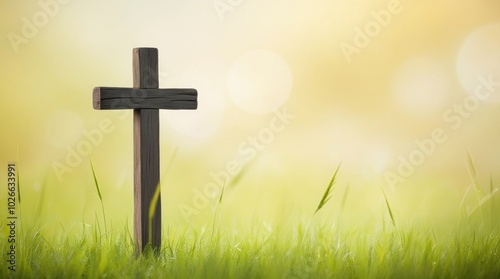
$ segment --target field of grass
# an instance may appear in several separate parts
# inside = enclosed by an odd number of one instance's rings
[[[347,186],[335,185],[335,174],[328,185],[317,193],[315,205],[308,213],[286,206],[273,221],[264,221],[258,218],[237,220],[221,195],[201,226],[196,223],[164,224],[162,249],[157,257],[148,253],[138,258],[134,257],[134,246],[130,224],[116,227],[110,221],[104,222],[108,210],[103,210],[104,206],[95,208],[95,224],[76,223],[70,229],[61,223],[57,235],[40,220],[28,224],[20,223],[17,229],[17,255],[15,272],[8,270],[4,251],[8,251],[8,243],[4,233],[0,241],[0,249],[3,255],[0,272],[0,278],[500,278],[500,221],[495,216],[496,208],[493,184],[489,188],[490,194],[484,194],[478,183],[473,180],[463,197],[472,196],[472,200],[464,198],[457,208],[457,214],[449,217],[446,223],[426,219],[403,217],[401,204],[394,201],[389,193],[379,191],[380,211],[373,214],[377,218],[358,222],[344,207],[349,203]],[[97,184],[95,190],[103,206],[102,194]],[[24,203],[21,210],[36,207]],[[2,219],[2,233],[6,225]],[[472,177],[477,176],[472,166]],[[338,188],[344,187],[343,194]]]
[[[256,223],[255,231],[247,232],[237,230],[212,232],[208,230],[195,231],[170,229],[166,234],[162,249],[158,257],[146,256],[136,259],[133,255],[133,243],[128,231],[112,232],[104,236],[68,236],[53,240],[44,239],[39,232],[28,230],[22,233],[19,246],[16,273],[10,272],[2,262],[1,278],[12,276],[18,278],[226,278],[500,278],[500,239],[497,231],[484,229],[470,229],[460,233],[451,233],[446,236],[436,236],[431,229],[416,227],[375,231],[364,230],[342,231],[337,228],[317,225],[309,228],[308,234],[303,242],[302,227],[281,227],[271,230]],[[4,240],[1,250],[6,251]]]

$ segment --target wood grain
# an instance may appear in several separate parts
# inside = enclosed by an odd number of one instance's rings
[[[158,50],[155,48],[133,48],[133,88],[155,89],[159,87],[158,77],[159,79],[158,70]]]
[[[94,109],[99,110],[137,109],[168,109],[173,110],[184,109],[188,110],[197,109],[197,89],[152,89],[130,88],[108,87],[96,87],[93,91],[93,105]]]
[[[159,171],[160,167],[159,154],[159,109],[135,109],[134,112],[134,220],[134,233],[136,241],[136,255],[141,254],[149,242],[149,207],[153,198],[156,188],[160,183]],[[133,58],[134,88],[157,89],[159,85],[158,82],[158,53],[157,49],[147,48],[137,48],[133,50]],[[152,219],[152,234],[151,245],[154,251],[159,251],[161,243],[161,199],[159,199],[156,205],[155,212]]]
[[[159,171],[160,162],[159,159],[159,110],[153,109],[141,109],[139,110],[134,110],[134,206],[134,231],[136,242],[136,254],[138,255],[142,253],[149,242],[149,209],[154,193],[160,182]],[[161,243],[161,196],[157,202],[154,215],[152,219],[152,236],[151,245],[154,250],[159,250]]]

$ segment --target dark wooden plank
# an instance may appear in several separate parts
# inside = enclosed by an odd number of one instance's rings
[[[136,255],[141,254],[149,241],[149,208],[156,189],[160,183],[159,170],[160,166],[159,155],[159,109],[134,109],[134,233],[136,241]],[[158,88],[158,53],[157,49],[147,48],[140,48],[133,51],[134,85],[135,88]],[[161,243],[161,199],[159,199],[156,205],[155,212],[152,219],[152,236],[151,243],[153,250],[159,251]]]
[[[154,193],[160,182],[159,171],[159,110],[153,109],[141,109],[139,110],[134,110],[134,190],[134,227],[136,243],[136,255],[141,254],[149,241],[149,209]],[[153,249],[158,250],[161,244],[161,196],[156,204],[155,213],[152,220],[152,240],[151,244]]]
[[[100,110],[119,109],[197,109],[197,89],[148,89],[130,88],[108,87],[96,87],[93,91],[93,103],[94,109]]]
[[[136,88],[154,89],[159,87],[158,62],[158,50],[155,48],[133,48],[133,87]]]

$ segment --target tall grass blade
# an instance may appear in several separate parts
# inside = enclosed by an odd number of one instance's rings
[[[223,197],[225,189],[225,187],[226,183],[224,182],[220,195],[218,203],[221,204],[222,204]]]
[[[333,175],[331,180],[326,189],[319,203],[317,208],[313,214],[313,215],[317,213],[330,199],[331,198],[331,194],[333,190],[333,186],[335,183],[336,177],[341,165],[341,163],[340,163]]]
[[[103,201],[103,200],[99,185],[96,175],[94,167],[92,161],[89,156],[89,160],[93,176],[95,185],[99,199],[100,200],[103,217],[105,233],[107,233],[107,224]]]
[[[17,173],[17,194],[19,205],[21,204],[21,178],[19,164],[19,146],[17,146],[17,160],[18,164],[16,169]]]
[[[381,186],[381,190],[383,194],[388,212],[390,216],[391,222],[392,223],[395,228],[396,226],[396,224],[395,219],[393,213],[393,212],[390,205],[385,192]]]
[[[99,198],[102,202],[102,197],[98,181],[96,175],[94,167],[92,162],[90,158],[89,157],[89,161],[90,163],[93,176],[95,185],[98,195]]]
[[[464,209],[465,203],[465,201],[467,197],[469,192],[472,188],[473,187],[470,183],[466,190],[462,198],[460,205],[460,214],[458,220],[458,227],[460,230],[462,215],[462,213],[467,212],[467,209]]]
[[[479,184],[479,182],[477,174],[473,160],[471,155],[467,150],[468,162],[468,167],[470,178],[471,176],[472,183],[476,191],[477,197],[478,195],[478,200],[481,200],[483,197],[483,193]]]
[[[236,186],[242,179],[246,174],[255,160],[254,158],[254,161],[247,162],[235,176],[231,178],[229,182],[227,185],[228,188],[231,188]]]
[[[128,221],[129,220],[126,220],[125,225],[125,230],[127,234],[129,244],[131,245],[129,246],[134,246],[134,238],[131,233],[129,228]]]
[[[476,196],[478,204],[477,205],[471,212],[472,212],[481,207],[481,202],[483,201],[484,195],[479,184],[479,182],[474,162],[473,161],[472,157],[468,151],[467,150],[468,160],[468,165],[469,173],[471,177],[472,183],[476,191]],[[480,211],[481,215],[481,219],[484,223],[484,216],[482,210]],[[472,213],[468,214],[468,218],[469,217],[473,214]]]
[[[331,194],[333,190],[333,186],[335,183],[338,172],[342,163],[340,163],[337,168],[332,177],[318,205],[318,206],[308,222],[303,235],[302,240],[300,243],[299,247],[301,247],[304,242],[305,239],[310,225],[313,217],[314,217],[319,210],[323,208],[326,203],[331,199]]]
[[[97,240],[100,245],[101,243],[101,238],[102,232],[101,234],[101,229],[97,214],[98,213],[94,212],[95,214],[95,222],[96,224],[94,230],[94,238],[97,243]]]
[[[489,195],[483,197],[475,207],[470,210],[467,210],[467,218],[470,218],[473,214],[474,212],[480,208],[487,202],[493,198],[494,196],[498,191],[498,189],[494,189]]]
[[[160,195],[161,191],[161,185],[162,184],[158,183],[149,207],[148,218],[148,241],[151,245],[152,243],[152,224],[153,218],[156,212],[156,208]]]
[[[460,205],[460,211],[463,212],[464,210],[465,200],[468,195],[469,191],[472,189],[473,185],[469,184],[469,185],[466,190],[462,198]]]
[[[212,227],[212,233],[211,237],[213,240],[213,236],[215,232],[215,229],[218,212],[218,205],[220,206],[222,203],[224,192],[226,184],[226,182],[225,180],[218,200],[218,204],[215,204],[214,207],[214,217]]]

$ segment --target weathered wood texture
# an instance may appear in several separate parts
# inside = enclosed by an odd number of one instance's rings
[[[93,89],[93,108],[98,109],[134,109],[134,235],[136,243],[136,254],[140,256],[150,241],[153,250],[159,251],[161,243],[161,198],[158,198],[151,222],[151,235],[149,224],[149,211],[156,189],[160,187],[159,130],[159,109],[197,109],[197,91],[193,89],[158,89],[158,50],[154,48],[134,48],[133,53],[133,88],[97,87]]]
[[[129,88],[107,87],[96,87],[93,91],[93,106],[95,110],[136,109],[169,109],[173,110],[178,109],[197,109],[197,93],[196,89],[149,89]]]
[[[141,254],[149,241],[149,207],[153,198],[156,188],[159,187],[160,180],[159,173],[160,164],[159,159],[159,109],[135,109],[134,112],[134,221],[134,233],[136,241],[136,253]],[[158,80],[158,53],[157,49],[145,48],[136,48],[133,52],[133,84],[134,88],[156,89],[159,85]],[[152,236],[151,243],[153,250],[159,250],[161,243],[161,199],[159,197],[152,220]]]

